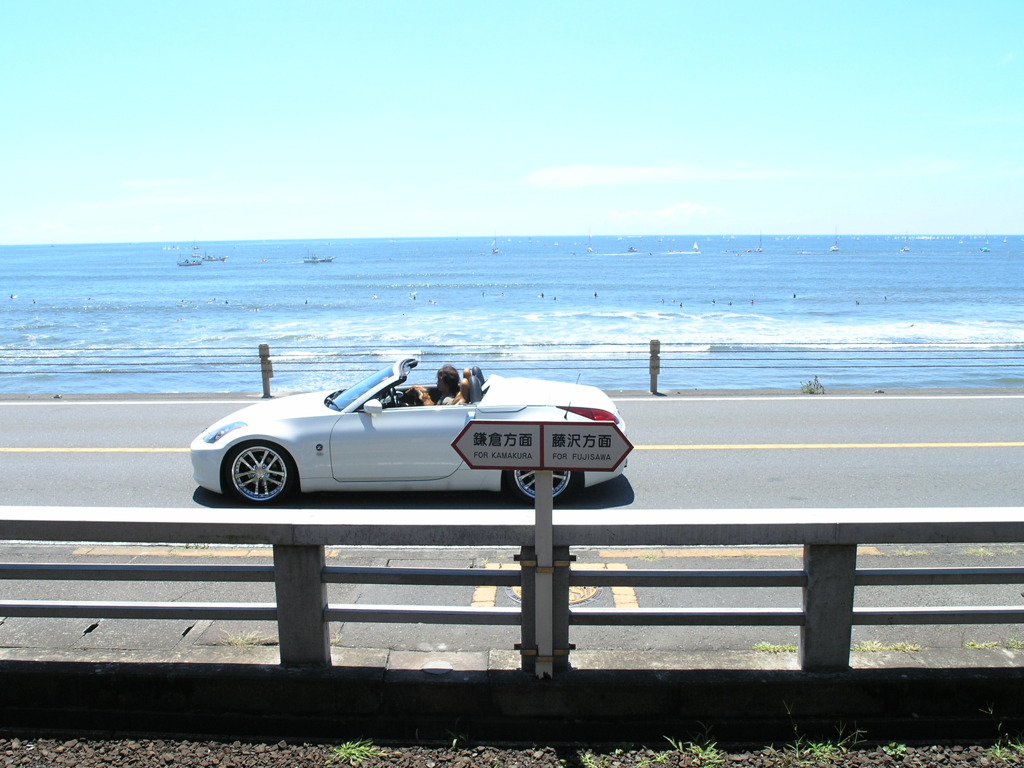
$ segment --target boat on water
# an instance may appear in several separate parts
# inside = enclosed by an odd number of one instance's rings
[[[500,249],[499,249],[496,234],[492,241],[491,248],[491,253],[496,255],[500,253]]]
[[[763,234],[759,233],[759,238],[758,245],[754,252],[758,253],[762,253],[763,252],[762,241],[762,235]]]
[[[701,254],[698,242],[695,241],[693,245],[692,250],[686,251],[680,251],[672,250],[668,251],[669,254],[676,255],[684,255]]]
[[[204,254],[202,258],[202,262],[226,262],[228,256],[217,256],[206,254]]]
[[[839,249],[839,244],[838,233],[836,232],[834,244],[829,248],[829,252],[839,252],[840,248]]]
[[[303,257],[303,263],[312,264],[329,263],[334,262],[335,256],[321,257],[315,254],[311,254]]]
[[[197,243],[193,243],[191,256],[183,257],[177,261],[178,266],[184,267],[199,266],[203,264],[203,259],[199,254],[199,247]]]
[[[909,236],[905,236],[905,241],[904,246],[900,248],[899,253],[906,253],[910,252],[909,241]]]

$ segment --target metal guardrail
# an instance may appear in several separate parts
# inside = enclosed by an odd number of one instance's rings
[[[499,369],[507,375],[553,377],[571,371],[598,369],[617,381],[637,383],[617,388],[642,389],[649,376],[649,391],[657,393],[660,381],[671,387],[688,386],[695,373],[728,383],[740,371],[767,370],[792,374],[794,383],[811,375],[838,376],[862,372],[916,374],[952,369],[993,380],[1024,380],[1024,344],[983,342],[954,344],[906,343],[866,344],[728,344],[689,342],[658,341],[588,344],[536,343],[496,349],[492,346],[471,344],[419,345],[412,339],[403,351],[418,354],[427,368],[456,360],[471,360],[486,370]],[[239,347],[65,348],[0,347],[0,379],[60,373],[63,378],[84,377],[93,380],[139,374],[178,374],[188,378],[190,391],[219,391],[226,376],[236,390],[262,383],[264,396],[271,396],[270,381],[276,374],[302,382],[311,375],[329,374],[343,380],[381,368],[397,354],[376,343],[352,343],[341,346],[264,343],[256,349]],[[65,385],[74,392],[74,380]]]
[[[522,669],[536,671],[536,593],[538,572],[532,546],[534,530],[530,511],[467,510],[435,513],[427,523],[421,513],[396,510],[349,510],[333,512],[328,524],[320,514],[303,511],[0,507],[0,540],[260,544],[273,546],[273,565],[92,565],[12,563],[0,565],[0,578],[21,580],[274,582],[275,603],[0,601],[0,615],[11,617],[260,620],[277,621],[282,666],[330,666],[329,624],[333,621],[521,626]],[[686,519],[709,522],[680,522],[680,510],[630,510],[627,523],[614,511],[556,511],[554,515],[554,659],[543,659],[555,672],[568,668],[570,626],[799,626],[801,667],[806,671],[842,670],[849,667],[852,626],[876,624],[1024,624],[1024,609],[1018,606],[869,607],[853,604],[857,585],[1024,584],[1024,568],[859,569],[856,564],[859,543],[1024,543],[1024,507],[950,509],[686,510]],[[618,546],[803,545],[803,567],[789,570],[702,570],[576,571],[570,546]],[[607,609],[570,606],[570,586],[800,588],[801,608],[711,608]],[[521,570],[347,567],[325,565],[325,546],[333,544],[388,546],[518,546]],[[521,586],[522,608],[329,604],[325,585],[332,583],[500,586]]]

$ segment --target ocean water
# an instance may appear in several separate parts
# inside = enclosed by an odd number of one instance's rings
[[[497,237],[467,238],[215,242],[200,244],[200,252],[228,260],[181,268],[176,261],[191,255],[193,243],[104,244],[0,247],[0,392],[81,392],[85,393],[259,391],[258,344],[269,343],[275,363],[274,392],[339,387],[401,351],[424,354],[426,365],[449,360],[460,366],[483,361],[485,370],[580,381],[611,389],[648,387],[648,342],[662,342],[661,389],[795,387],[815,375],[832,388],[1024,386],[1024,237],[839,236],[808,236],[766,236],[758,237]],[[331,263],[303,263],[312,254]]]

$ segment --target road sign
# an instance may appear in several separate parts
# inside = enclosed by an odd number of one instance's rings
[[[451,445],[472,469],[535,470],[535,527],[534,625],[535,641],[534,673],[537,678],[552,677],[555,666],[554,624],[553,476],[553,470],[590,471],[614,471],[634,447],[614,422],[527,422],[475,420],[468,423]]]
[[[475,420],[469,422],[451,445],[472,469],[530,470],[614,471],[634,447],[614,422],[527,422]]]

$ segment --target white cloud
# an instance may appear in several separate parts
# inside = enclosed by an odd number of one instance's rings
[[[686,182],[704,180],[746,180],[788,178],[798,175],[794,172],[753,169],[711,169],[685,165],[667,166],[616,166],[594,165],[571,165],[543,168],[528,174],[525,180],[527,184],[547,188],[571,188],[601,186],[655,184]]]
[[[188,185],[193,183],[187,180],[177,179],[155,179],[151,180],[141,180],[133,181],[131,180],[123,182],[125,186],[133,189],[142,189],[161,188],[178,187]]]
[[[629,223],[650,226],[684,225],[689,224],[696,219],[700,219],[725,213],[724,209],[714,206],[704,205],[688,202],[684,202],[651,211],[615,211],[611,214],[611,218],[618,223]]]

